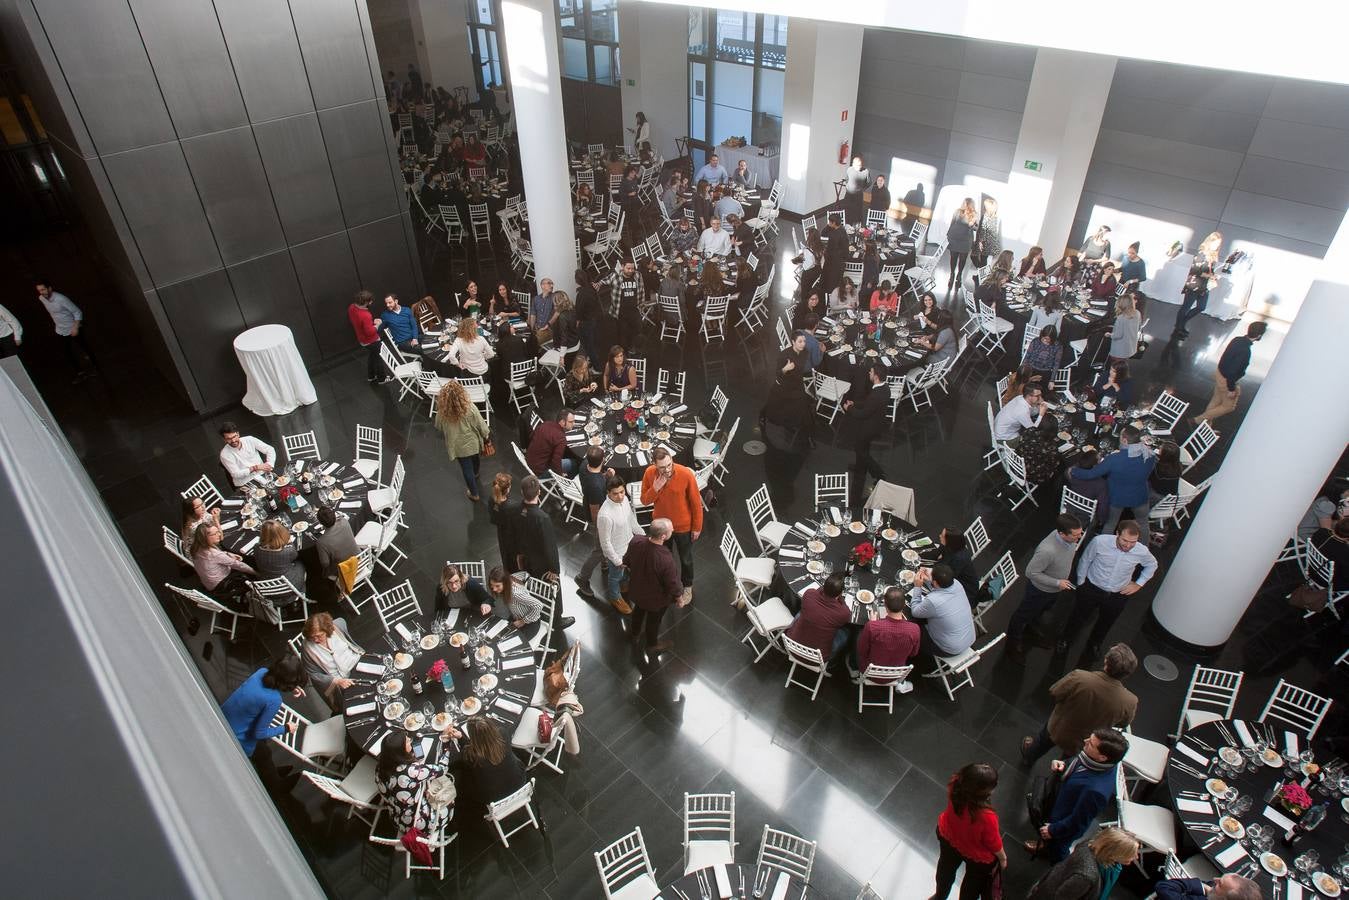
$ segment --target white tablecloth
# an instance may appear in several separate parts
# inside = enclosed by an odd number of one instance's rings
[[[289,413],[298,407],[316,402],[316,393],[289,328],[277,323],[250,328],[235,338],[234,347],[247,381],[247,391],[241,403],[256,415],[279,415]]]
[[[1210,292],[1207,305],[1204,314],[1224,321],[1240,318],[1246,307],[1253,287],[1253,272],[1250,264],[1244,261],[1235,266],[1233,272],[1222,276]],[[1184,300],[1181,292],[1193,262],[1194,254],[1182,253],[1166,262],[1151,278],[1139,286],[1147,297],[1178,305]]]
[[[778,176],[780,155],[768,157],[758,155],[759,148],[754,145],[749,145],[739,148],[733,148],[722,145],[713,149],[719,157],[722,165],[729,173],[734,173],[741,159],[746,160],[749,171],[758,173],[758,186],[769,189]]]

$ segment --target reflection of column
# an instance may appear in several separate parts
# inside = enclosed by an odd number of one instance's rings
[[[1310,289],[1213,482],[1154,601],[1153,612],[1160,624],[1176,637],[1198,646],[1215,647],[1227,640],[1316,493],[1349,442],[1349,406],[1316,389],[1327,382],[1325,361],[1340,356],[1343,336],[1349,333],[1349,284],[1317,280]]]
[[[459,5],[440,0],[409,0],[409,11],[417,47],[418,63],[424,82],[452,91],[457,86],[467,86],[472,94],[475,81],[473,62],[464,9]]]
[[[841,143],[852,139],[862,47],[863,29],[857,26],[791,18],[784,87],[781,177],[784,188],[783,208],[805,214],[835,202],[834,181],[843,176],[845,165],[837,161]]]
[[[1058,259],[1067,244],[1113,78],[1116,58],[1072,51],[1040,48],[1037,53],[1009,178],[1011,197],[1001,202],[1005,232],[1009,216],[1021,219],[1017,233],[1004,233],[1005,244],[1017,250],[1039,243],[1048,259]],[[1034,171],[1025,168],[1028,161],[1042,166]]]
[[[553,0],[502,0],[502,32],[511,83],[536,275],[553,279],[559,289],[573,291],[576,264],[559,65],[559,45]]]

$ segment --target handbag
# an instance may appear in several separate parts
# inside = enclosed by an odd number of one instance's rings
[[[457,788],[453,777],[446,775],[432,777],[428,783],[426,793],[427,802],[434,810],[441,810],[453,805],[457,797]]]
[[[483,442],[481,450],[481,456],[490,457],[496,455],[496,449],[494,443],[490,437]]]
[[[545,710],[541,710],[538,721],[538,739],[540,743],[548,743],[551,739],[553,732],[553,719],[550,713]]]
[[[539,344],[547,344],[552,338],[552,329],[548,326],[541,326],[536,331],[536,338]]]
[[[1326,588],[1307,583],[1296,587],[1289,596],[1288,601],[1292,607],[1313,613],[1323,611],[1328,601],[1328,592]]]
[[[1061,786],[1062,772],[1058,770],[1051,770],[1050,774],[1037,776],[1033,779],[1026,796],[1028,818],[1037,830],[1048,821]]]

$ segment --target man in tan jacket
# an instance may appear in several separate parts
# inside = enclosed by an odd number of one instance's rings
[[[1023,764],[1029,767],[1053,746],[1058,746],[1066,759],[1081,751],[1085,739],[1095,729],[1105,727],[1122,727],[1131,723],[1136,713],[1138,698],[1121,683],[1137,669],[1137,657],[1126,644],[1119,643],[1112,646],[1105,655],[1103,671],[1073,670],[1051,686],[1050,693],[1056,702],[1048,722],[1035,737],[1025,736],[1020,744]]]

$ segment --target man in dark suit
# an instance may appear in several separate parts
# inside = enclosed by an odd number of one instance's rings
[[[868,473],[880,481],[885,475],[883,468],[871,455],[871,443],[881,433],[887,420],[886,412],[890,399],[890,391],[881,366],[873,363],[867,370],[869,388],[865,396],[859,402],[845,401],[844,406],[846,433],[852,438],[855,448],[855,460],[850,470],[853,474],[851,481],[854,505],[860,504],[866,494],[866,480]]]
[[[822,291],[827,294],[835,289],[840,283],[848,251],[849,237],[842,225],[841,214],[833,213],[829,215],[828,224],[821,236],[825,243],[823,270],[820,284]]]
[[[660,621],[670,605],[687,605],[692,595],[686,599],[674,556],[667,544],[673,533],[673,523],[667,518],[655,518],[648,528],[646,536],[636,536],[631,539],[622,561],[629,574],[628,600],[633,605],[631,639],[637,642],[644,635],[644,653],[653,657],[672,648],[672,642],[659,640]]]
[[[559,580],[560,570],[559,553],[552,521],[542,508],[541,501],[542,486],[537,476],[530,475],[523,479],[521,486],[523,502],[518,532],[525,568],[529,575],[557,584]],[[554,608],[554,628],[565,629],[575,623],[574,617],[560,617],[561,607],[560,601]]]

